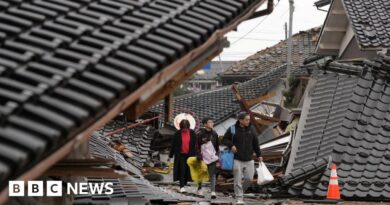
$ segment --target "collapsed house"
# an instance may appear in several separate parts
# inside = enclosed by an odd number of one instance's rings
[[[225,86],[225,87],[217,89],[195,93],[185,95],[174,98],[174,108],[173,116],[185,111],[193,114],[197,121],[197,126],[199,126],[202,119],[210,116],[214,119],[216,132],[221,136],[223,135],[227,128],[235,122],[235,116],[241,109],[239,104],[230,86]],[[259,76],[249,81],[244,82],[237,85],[238,88],[243,97],[248,100],[252,100],[263,96],[272,91],[277,90],[282,82],[281,78],[287,67],[283,65],[273,69],[269,72]],[[163,108],[164,104],[159,104],[153,107],[152,107],[150,111],[160,113],[164,113]]]
[[[387,67],[390,57],[383,53],[373,61],[367,61],[361,66],[351,66],[347,64],[333,63],[329,65],[333,69],[339,69],[340,73],[329,73],[320,75],[308,93],[309,97],[305,104],[297,134],[293,143],[289,164],[283,182],[297,178],[301,178],[289,187],[288,192],[293,195],[309,197],[326,197],[330,171],[320,169],[329,160],[337,165],[338,177],[342,196],[347,199],[358,199],[383,200],[390,197],[387,185],[388,171],[390,167],[388,143],[390,139],[389,121],[390,93],[388,82],[389,75]],[[356,75],[347,75],[342,72],[354,73]]]
[[[16,1],[1,3],[0,50],[0,172],[1,204],[7,199],[7,181],[16,179],[23,180],[35,179],[43,175],[48,178],[75,175],[70,181],[81,180],[92,182],[110,181],[115,183],[115,195],[89,195],[76,197],[75,203],[122,203],[131,202],[143,204],[150,202],[175,203],[181,201],[198,201],[196,197],[185,196],[155,186],[141,177],[142,167],[149,156],[154,130],[151,126],[133,128],[107,138],[107,134],[128,124],[114,121],[100,128],[121,113],[134,119],[140,116],[208,61],[220,53],[227,42],[221,37],[246,19],[268,14],[272,9],[273,1],[268,1],[268,9],[254,12],[265,1],[196,1],[95,1]],[[268,161],[282,158],[283,166],[277,170],[279,176],[270,191],[284,192],[290,196],[321,198],[325,196],[329,179],[328,163],[332,162],[337,164],[342,196],[347,199],[385,200],[389,198],[390,188],[387,180],[390,164],[388,141],[390,134],[389,114],[390,94],[388,86],[390,58],[387,50],[377,54],[378,50],[387,49],[390,42],[388,36],[389,2],[382,0],[359,1],[345,0],[333,0],[327,18],[318,38],[318,28],[294,35],[294,60],[292,76],[310,76],[309,70],[317,67],[325,71],[312,74],[300,103],[301,111],[296,127],[285,133],[272,133],[282,117],[279,106],[253,120],[269,128],[260,131],[261,144]],[[234,121],[234,115],[242,109],[252,112],[266,110],[265,98],[281,103],[286,54],[286,41],[264,51],[226,72],[235,81],[243,81],[233,91],[228,87],[167,99],[174,103],[176,108],[172,113],[165,113],[167,105],[158,104],[149,111],[173,115],[185,110],[193,113],[197,120],[210,115],[216,119],[216,129],[221,136]],[[116,140],[132,152],[133,157],[127,157],[110,144]],[[85,151],[79,148],[95,129]],[[316,61],[327,55],[335,57],[337,61]],[[316,51],[319,56],[312,56],[313,47],[318,39]],[[322,6],[330,1],[317,1],[316,6]],[[303,65],[308,57],[316,62]],[[57,162],[71,153],[68,159]],[[275,99],[271,93],[278,91]]]
[[[330,171],[326,167],[328,163],[336,163],[341,194],[344,199],[357,200],[389,200],[388,172],[390,167],[388,143],[389,139],[389,114],[390,99],[388,86],[390,57],[388,52],[389,42],[386,36],[388,30],[387,21],[389,14],[389,1],[364,1],[334,0],[331,4],[326,21],[322,28],[316,52],[321,55],[331,55],[337,57],[336,61],[329,60],[325,63],[315,63],[323,72],[311,77],[304,96],[304,103],[297,131],[294,137],[290,158],[285,175],[278,180],[279,186],[277,191],[286,190],[289,195],[302,197],[319,198],[324,198],[327,193]]]
[[[7,184],[9,180],[32,180],[44,176],[92,175],[96,174],[79,168],[80,165],[92,164],[88,154],[88,149],[81,151],[90,135],[122,112],[131,113],[133,118],[139,117],[148,107],[162,99],[178,85],[219,53],[228,44],[223,35],[236,28],[238,24],[248,19],[272,13],[273,1],[269,0],[266,9],[256,12],[257,8],[265,2],[260,0],[238,1],[225,0],[221,1],[200,1],[196,0],[186,1],[137,0],[125,1],[87,1],[70,0],[58,1],[44,0],[42,1],[8,1],[0,3],[0,98],[0,187],[1,191],[0,203],[6,202],[8,195]],[[58,166],[54,172],[50,167],[68,155],[68,166]]]

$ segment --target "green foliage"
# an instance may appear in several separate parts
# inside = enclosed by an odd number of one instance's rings
[[[284,96],[286,100],[284,101],[288,104],[291,104],[293,102],[294,96],[294,92],[296,88],[299,84],[299,79],[298,79],[294,76],[290,76],[287,81],[288,85],[289,85],[289,89],[283,91],[283,96]]]
[[[286,100],[287,101],[285,102],[290,104],[292,102],[294,95],[293,97],[293,92],[290,90],[286,90],[284,91],[283,92],[283,96],[284,96]]]
[[[299,78],[298,80],[295,76],[291,76],[288,78],[288,83],[291,91],[293,89],[297,86],[298,86],[299,82]]]

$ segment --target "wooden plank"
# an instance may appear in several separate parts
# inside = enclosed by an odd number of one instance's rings
[[[171,122],[173,118],[173,97],[172,93],[168,94],[164,99],[164,109],[165,117],[164,115],[165,119],[164,122]]]
[[[93,159],[64,159],[55,164],[54,166],[114,166],[116,161],[112,160],[99,158],[95,158]]]
[[[262,102],[275,96],[276,96],[276,92],[274,91],[270,92],[269,92],[264,95],[258,97],[253,99],[247,100],[247,104],[250,108],[251,107]]]
[[[274,123],[266,120],[260,119],[256,119],[256,122],[259,124],[267,126],[272,125],[270,124]]]

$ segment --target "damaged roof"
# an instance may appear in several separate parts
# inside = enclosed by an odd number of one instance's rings
[[[111,204],[132,204],[136,205],[155,204],[168,204],[182,202],[195,202],[199,200],[199,198],[191,196],[187,196],[167,189],[155,186],[145,179],[132,177],[124,178],[126,179],[106,178],[87,178],[86,182],[91,183],[113,183],[114,193],[109,195],[107,194],[95,194],[79,195],[75,197],[73,205],[77,205],[90,204],[92,205]]]
[[[292,171],[303,166],[314,162],[318,159],[330,154],[332,149],[331,148],[335,139],[333,136],[339,131],[344,116],[349,104],[352,94],[352,92],[357,82],[358,77],[334,73],[328,73],[326,74],[321,74],[312,80],[309,84],[314,83],[305,97],[303,108],[294,143],[294,149],[292,150],[290,164],[288,170]]]
[[[174,116],[184,111],[188,111],[194,114],[197,119],[200,120],[205,117],[212,116],[216,125],[233,116],[241,110],[231,89],[231,86],[227,86],[222,88],[189,94],[177,97],[174,98]],[[252,99],[264,95],[278,83],[280,82],[282,76],[286,69],[286,65],[284,65],[273,69],[251,80],[238,84],[238,88],[242,96],[246,99]],[[151,111],[163,113],[163,103],[155,106],[151,109]]]
[[[0,188],[4,188],[8,180],[20,177],[24,179],[35,178],[53,163],[66,155],[81,140],[75,141],[76,137],[85,139],[95,130],[113,118],[147,92],[151,86],[160,87],[176,73],[196,59],[203,60],[209,56],[198,57],[204,52],[210,50],[217,52],[220,48],[215,46],[221,40],[223,35],[234,28],[243,20],[249,18],[263,2],[259,0],[203,0],[172,1],[154,0],[133,0],[125,1],[101,0],[97,1],[85,0],[65,0],[59,1],[44,0],[40,1],[0,1],[0,163]],[[4,190],[1,197],[7,196]],[[34,166],[41,162],[40,167]]]
[[[313,143],[318,145],[323,144],[324,149],[317,149],[315,156],[331,157],[332,162],[336,163],[341,193],[344,198],[359,199],[381,200],[390,198],[390,188],[388,179],[390,171],[390,117],[390,85],[389,81],[390,77],[388,67],[390,61],[390,57],[380,52],[380,56],[373,61],[365,61],[360,68],[362,72],[351,92],[351,96],[347,96],[348,101],[348,105],[342,114],[335,112],[330,112],[326,114],[328,119],[333,119],[323,125],[327,126],[335,121],[334,130],[327,130],[326,127],[319,127],[317,131],[323,133],[329,133],[329,137],[324,135],[321,140],[314,139]],[[291,194],[313,197],[322,197],[326,196],[330,172],[328,168],[324,173],[311,178],[305,181],[303,188],[298,190],[294,188],[290,189]],[[300,159],[309,158],[304,153],[295,155],[295,161],[304,161]],[[310,132],[311,126],[305,126],[303,132]],[[311,104],[307,116],[315,111]],[[333,101],[332,97],[324,97],[324,101]],[[303,144],[305,139],[298,139],[298,145]],[[314,162],[313,159],[307,161],[306,165]],[[298,167],[294,166],[296,171]]]
[[[141,175],[141,171],[144,164],[149,158],[150,147],[153,136],[155,129],[149,126],[141,126],[125,130],[122,132],[115,134],[111,136],[105,136],[106,133],[126,126],[128,124],[123,121],[118,121],[116,120],[109,123],[92,135],[90,139],[89,144],[90,151],[92,156],[96,158],[111,159],[116,161],[121,168],[134,174]],[[125,145],[127,149],[129,149],[133,155],[131,158],[125,159],[123,155],[114,149],[108,144],[114,140],[117,140]]]
[[[287,60],[287,40],[284,40],[279,43],[273,46],[260,51],[244,60],[238,62],[232,66],[224,72],[220,74],[221,77],[238,76],[248,76],[252,78],[260,75],[267,72],[271,69],[286,64]],[[312,56],[315,50],[316,43],[318,39],[320,28],[318,27],[306,31],[302,31],[298,33],[293,35],[293,54],[292,56],[293,64],[291,72],[292,75],[309,75],[305,69],[301,68],[303,61],[308,57]]]
[[[351,23],[357,39],[361,48],[365,49],[370,48],[376,49],[381,48],[386,48],[390,47],[390,28],[389,24],[390,14],[390,1],[386,0],[343,0],[344,8],[346,9],[350,22]]]

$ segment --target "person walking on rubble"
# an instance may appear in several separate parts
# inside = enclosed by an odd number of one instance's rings
[[[219,143],[218,134],[213,130],[214,124],[213,120],[209,117],[205,117],[207,118],[202,119],[202,123],[203,127],[199,129],[197,141],[197,159],[202,160],[204,155],[207,159],[203,160],[206,162],[208,169],[210,184],[211,198],[214,199],[216,198],[215,188],[216,186],[216,167],[218,159],[219,149]],[[202,190],[202,183],[199,183],[198,188],[198,195],[203,195]],[[210,157],[206,154],[214,154],[216,157]]]
[[[169,157],[170,158],[174,157],[174,164],[173,175],[174,181],[179,180],[181,194],[186,192],[185,186],[187,185],[187,182],[191,180],[190,172],[189,168],[187,164],[187,158],[196,156],[196,132],[190,129],[190,121],[183,119],[180,123],[180,129],[174,135],[170,152]]]
[[[230,148],[234,154],[234,163],[233,167],[234,183],[234,187],[235,197],[237,201],[237,204],[244,204],[243,195],[246,190],[252,182],[254,175],[255,167],[253,159],[253,153],[255,153],[259,161],[262,161],[261,153],[258,140],[256,135],[253,130],[250,123],[250,115],[245,112],[240,112],[238,115],[238,119],[235,125],[232,125],[226,132],[222,140],[222,143]]]

